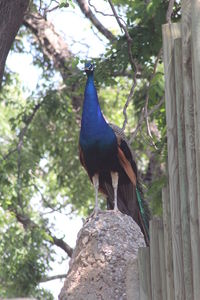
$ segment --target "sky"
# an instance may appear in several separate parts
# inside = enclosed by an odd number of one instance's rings
[[[105,51],[106,43],[106,39],[100,34],[96,35],[97,29],[91,30],[91,24],[83,15],[78,7],[74,8],[70,7],[68,8],[54,11],[49,14],[48,19],[52,21],[58,33],[60,33],[66,41],[69,46],[72,53],[79,55],[79,57],[86,59],[99,56]],[[28,96],[31,92],[35,90],[37,85],[40,80],[41,70],[34,66],[31,54],[17,54],[11,51],[6,62],[9,69],[19,74],[20,79],[24,88],[24,97]],[[57,237],[61,237],[65,235],[65,240],[71,247],[75,248],[77,234],[82,226],[82,221],[80,217],[76,216],[64,216],[58,213],[57,213],[50,217],[50,221],[55,224]],[[58,295],[63,285],[63,280],[55,280],[41,284],[41,286],[50,290],[54,294],[54,299],[58,299]],[[48,274],[49,276],[66,273],[68,269],[68,261],[60,262],[57,259],[52,265],[52,271]],[[113,17],[108,17],[98,14],[99,20],[109,29],[118,32],[119,30],[117,23]],[[95,5],[96,9],[104,12],[105,13],[112,14],[109,5],[104,0],[94,1],[94,0],[90,2]],[[58,257],[63,255],[63,251],[58,249],[56,251]],[[29,51],[29,44],[25,43],[26,50]],[[53,79],[59,81],[59,76]]]

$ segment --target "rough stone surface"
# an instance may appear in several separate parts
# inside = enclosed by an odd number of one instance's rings
[[[88,219],[78,234],[76,247],[73,253],[68,274],[63,287],[59,296],[59,300],[96,300],[100,299],[135,300],[139,300],[139,285],[137,261],[137,256],[138,248],[145,246],[143,235],[138,225],[129,216],[111,211],[106,211],[99,214]]]

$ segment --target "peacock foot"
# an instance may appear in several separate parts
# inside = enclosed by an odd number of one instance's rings
[[[115,206],[113,210],[113,212],[117,213],[120,212],[117,206]]]
[[[92,213],[88,216],[86,220],[89,220],[90,218],[94,218],[98,216],[99,214],[103,212],[104,211],[99,208],[99,207],[95,207]]]

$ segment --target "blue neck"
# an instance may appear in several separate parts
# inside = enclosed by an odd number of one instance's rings
[[[88,77],[85,89],[84,98],[83,110],[82,117],[82,124],[81,122],[82,131],[89,134],[90,130],[92,135],[93,134],[99,129],[103,129],[107,124],[102,114],[99,103],[96,88],[94,84],[94,80],[93,73],[89,73],[91,74],[88,74]]]
[[[114,144],[117,145],[116,137],[111,127],[107,123],[104,118],[101,111],[98,99],[96,88],[95,89],[93,74],[89,73],[85,89],[84,98],[81,126],[80,139],[80,144],[83,150],[87,149],[93,145],[100,144],[103,149],[107,148]]]

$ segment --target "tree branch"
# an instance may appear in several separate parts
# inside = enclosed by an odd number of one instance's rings
[[[24,137],[27,131],[29,126],[33,119],[36,113],[39,109],[43,103],[43,101],[39,102],[41,103],[36,104],[33,110],[33,111],[26,120],[26,125],[23,127],[18,136],[18,143],[16,147],[16,148],[10,150],[7,154],[3,156],[3,159],[6,160],[9,156],[17,151],[18,151],[18,158],[19,160],[19,155],[23,144]],[[19,161],[18,162],[18,168],[19,166]]]
[[[132,55],[132,48],[131,50],[132,43],[132,39],[129,34],[127,27],[121,22],[121,18],[119,17],[111,0],[108,0],[109,3],[115,17],[118,24],[120,28],[124,31],[127,42],[128,50],[129,60],[132,67],[132,69],[135,73],[138,70],[137,63],[134,59]]]
[[[145,119],[144,111],[144,107],[141,112],[139,121],[136,128],[132,134],[130,139],[129,142],[131,144],[135,138],[137,134],[137,133],[140,129]],[[148,117],[149,117],[156,111],[157,111],[164,102],[164,97],[163,97],[158,104],[153,107],[148,113]]]
[[[41,103],[36,104],[33,110],[33,111],[27,119],[26,121],[26,125],[24,127],[20,132],[19,137],[19,142],[17,148],[20,149],[21,149],[21,148],[23,144],[23,140],[28,128],[34,117],[36,113],[39,109],[43,103],[43,101],[39,102]]]
[[[161,48],[156,59],[154,66],[153,73],[151,75],[148,85],[148,87],[145,100],[144,112],[146,123],[147,130],[147,134],[148,134],[151,140],[153,148],[154,147],[157,151],[157,148],[154,142],[150,127],[148,117],[148,111],[149,97],[151,84],[154,77],[155,77],[158,64],[160,58],[162,53],[162,48]]]
[[[40,280],[40,283],[49,281],[53,280],[66,278],[67,274],[65,273],[66,274],[61,274],[52,276],[44,277]]]
[[[46,18],[48,12],[49,13],[60,8],[61,6],[61,3],[57,2],[59,1],[54,1],[55,2],[58,4],[54,6],[55,7],[50,8],[51,5],[53,1],[52,1],[51,1],[43,8],[42,9],[41,0],[40,2],[39,13],[43,15],[44,18]],[[65,2],[67,3],[63,4],[62,3],[62,7],[68,8],[66,7],[69,7],[69,3]],[[42,11],[43,9],[43,13]]]
[[[123,111],[124,119],[123,126],[122,128],[124,132],[127,122],[128,122],[127,111],[128,106],[133,96],[135,88],[137,84],[137,78],[136,80],[137,72],[135,72],[133,81],[133,85],[132,86],[128,97],[124,106]]]
[[[53,24],[49,21],[44,18],[41,14],[36,12],[30,13],[25,15],[23,24],[32,31],[37,38],[43,52],[49,60],[53,62],[55,69],[59,70],[64,78],[66,78],[66,73],[71,75],[72,70],[71,63],[70,63],[73,58],[73,56],[68,47],[68,46],[62,37],[57,33]]]
[[[65,251],[68,255],[70,257],[72,256],[73,250],[63,239],[59,239],[56,237],[51,235],[51,236],[53,240],[53,242],[50,242],[54,245],[55,245]]]
[[[66,253],[67,253],[69,257],[71,257],[73,252],[73,249],[62,239],[60,239],[51,234],[50,230],[46,230],[49,236],[50,236],[50,240],[47,239],[47,241],[51,243],[53,245],[55,245],[61,249]],[[30,230],[34,228],[39,228],[39,226],[34,222],[26,215],[23,215],[17,212],[13,211],[15,215],[17,220],[22,224],[25,230],[29,229]]]
[[[166,16],[166,20],[170,25],[171,23],[171,18],[173,11],[174,4],[175,0],[169,0],[169,3],[167,12]]]
[[[106,28],[102,25],[102,24],[96,17],[91,10],[88,4],[85,0],[77,0],[77,4],[78,4],[80,8],[83,13],[91,22],[106,38],[112,42],[112,41],[116,40],[116,37]]]
[[[65,83],[69,77],[75,77],[80,74],[80,70],[72,64],[74,57],[69,49],[67,44],[62,37],[62,36],[57,33],[53,24],[49,21],[44,18],[38,13],[34,12],[25,16],[23,24],[34,34],[41,47],[41,50],[45,56],[49,61],[53,63],[55,69],[59,71]],[[79,82],[77,80],[74,82],[70,82],[70,84],[68,92],[71,96],[73,106],[75,110],[79,109],[82,102],[82,98],[75,93],[79,86]]]
[[[135,59],[133,58],[132,51],[131,46],[132,48],[132,39],[129,34],[127,27],[120,21],[122,20],[118,15],[113,4],[111,0],[108,0],[109,3],[117,22],[121,29],[124,31],[127,42],[128,51],[129,61],[131,65],[132,69],[134,73],[133,78],[133,83],[130,92],[123,109],[124,120],[122,129],[125,130],[126,125],[128,120],[127,113],[127,109],[130,102],[133,96],[135,89],[135,88],[137,85],[137,80],[138,68],[139,70],[138,65]]]

